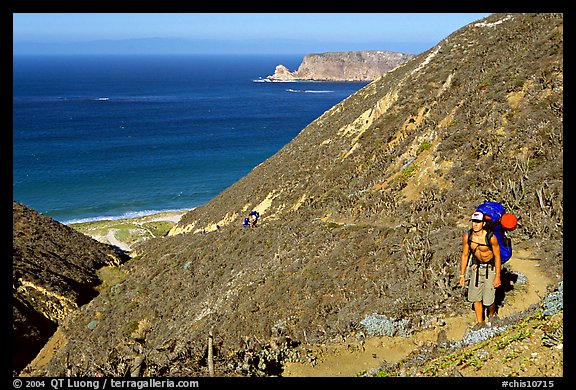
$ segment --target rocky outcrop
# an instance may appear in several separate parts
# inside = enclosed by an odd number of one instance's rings
[[[375,51],[332,52],[306,55],[299,67],[296,71],[292,72],[283,65],[278,65],[273,75],[266,77],[271,81],[291,81],[302,80],[325,81],[371,81],[400,65],[415,57],[415,55],[388,51]]]
[[[99,242],[27,207],[17,202],[13,202],[13,299],[12,303],[14,340],[18,348],[14,350],[13,361],[13,369],[20,369],[32,359],[56,329],[57,326],[64,318],[97,295],[96,287],[100,282],[95,270],[107,265],[117,265],[128,258],[113,247]]]

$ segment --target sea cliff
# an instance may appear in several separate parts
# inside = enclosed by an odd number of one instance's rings
[[[381,76],[389,71],[415,57],[415,55],[397,52],[374,50],[370,51],[336,52],[331,52],[316,54],[309,54],[304,57],[302,62],[297,70],[292,72],[282,64],[277,66],[273,75],[267,76],[266,80],[275,81],[293,81],[302,80],[325,81],[371,81]]]

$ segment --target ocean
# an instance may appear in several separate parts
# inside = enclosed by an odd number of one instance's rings
[[[327,110],[367,84],[354,82],[264,82],[265,77],[274,73],[275,65],[282,64],[292,70],[296,70],[304,56],[224,56],[14,56],[13,61],[13,200],[20,202],[64,224],[109,219],[127,218],[197,207],[209,201],[287,144],[307,125]]]

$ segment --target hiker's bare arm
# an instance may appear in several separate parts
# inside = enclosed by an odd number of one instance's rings
[[[501,275],[501,257],[499,244],[497,239],[495,235],[494,234],[491,238],[490,242],[492,246],[492,250],[494,255],[494,262],[495,270],[494,287],[496,288],[500,286],[501,284],[500,273]]]
[[[465,277],[464,277],[468,260],[469,255],[468,234],[469,233],[465,233],[463,236],[462,243],[462,249],[460,273],[459,282],[461,286],[464,286],[465,282]]]

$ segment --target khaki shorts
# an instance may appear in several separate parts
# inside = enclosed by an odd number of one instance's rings
[[[495,276],[495,270],[493,266],[488,265],[488,277],[486,277],[486,268],[481,266],[478,272],[478,282],[476,288],[476,278],[477,272],[476,268],[479,265],[472,265],[469,285],[468,290],[468,302],[475,302],[482,301],[484,306],[490,306],[495,300],[495,290],[493,283]]]

